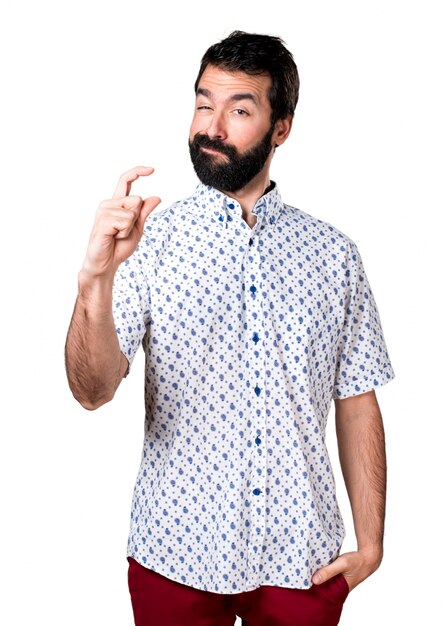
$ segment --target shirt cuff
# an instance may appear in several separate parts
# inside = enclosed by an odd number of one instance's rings
[[[348,381],[343,381],[337,384],[335,384],[333,392],[333,399],[341,399],[358,395],[381,387],[395,378],[395,373],[390,363],[376,373],[371,371],[370,376],[366,376],[358,380],[349,379]]]

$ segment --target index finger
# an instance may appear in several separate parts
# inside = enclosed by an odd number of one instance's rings
[[[136,166],[121,175],[112,197],[113,198],[120,198],[129,195],[131,188],[132,183],[136,180],[141,176],[146,176],[151,174],[155,170],[151,167],[141,166]]]

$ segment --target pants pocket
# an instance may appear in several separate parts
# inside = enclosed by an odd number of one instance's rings
[[[339,586],[340,593],[342,600],[344,603],[348,596],[350,591],[349,588],[347,581],[342,573],[338,573],[334,578],[335,580],[335,585]]]

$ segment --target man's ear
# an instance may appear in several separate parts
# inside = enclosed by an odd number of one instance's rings
[[[289,114],[286,118],[277,120],[275,124],[274,132],[272,137],[273,143],[276,147],[284,143],[288,137],[291,131],[293,119],[293,115]]]

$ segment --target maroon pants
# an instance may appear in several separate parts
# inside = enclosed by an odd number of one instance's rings
[[[348,585],[344,577],[340,574],[320,585],[315,585],[307,590],[294,589],[264,585],[254,590],[235,594],[221,594],[197,589],[172,580],[146,568],[129,556],[128,582],[136,626],[234,626],[237,616],[241,618],[243,626],[336,626],[340,619],[343,604],[349,593]]]

